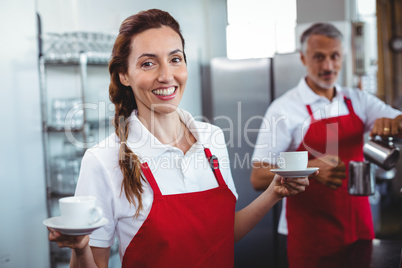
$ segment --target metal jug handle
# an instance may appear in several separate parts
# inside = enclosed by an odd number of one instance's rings
[[[394,146],[394,138],[393,136],[383,137],[376,135],[376,136],[371,138],[370,140],[377,143],[389,148],[393,148]]]

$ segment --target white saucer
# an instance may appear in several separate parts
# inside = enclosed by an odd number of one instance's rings
[[[108,219],[107,218],[103,218],[98,222],[96,224],[80,227],[69,227],[64,225],[62,221],[61,216],[57,216],[59,217],[55,217],[49,218],[43,221],[43,224],[63,234],[70,235],[84,235],[92,233],[95,230],[103,226],[108,223]]]
[[[300,177],[306,177],[309,175],[310,175],[319,169],[318,167],[310,167],[303,170],[295,170],[277,169],[271,169],[272,172],[277,174],[283,177],[291,178]]]

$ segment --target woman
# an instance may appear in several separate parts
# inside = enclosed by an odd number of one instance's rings
[[[123,267],[208,267],[213,266],[234,267],[234,243],[248,233],[276,202],[287,196],[303,191],[308,184],[308,178],[285,179],[277,176],[269,188],[247,207],[235,213],[235,204],[237,195],[228,165],[221,165],[223,160],[229,161],[222,131],[215,126],[195,121],[189,113],[178,108],[187,80],[187,70],[183,39],[179,25],[167,12],[153,9],[141,12],[126,19],[122,24],[114,46],[109,68],[111,76],[110,99],[115,105],[115,133],[95,147],[88,150],[83,158],[81,171],[75,195],[94,195],[109,221],[107,225],[95,231],[89,236],[67,236],[50,229],[49,240],[57,242],[59,246],[72,248],[71,267],[107,267],[110,249],[116,235],[119,239],[119,249]],[[217,158],[221,161],[220,168]]]

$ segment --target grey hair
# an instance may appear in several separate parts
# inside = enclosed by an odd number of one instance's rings
[[[322,35],[330,38],[339,40],[339,41],[343,42],[343,36],[341,32],[334,26],[332,24],[326,23],[315,23],[302,33],[300,40],[301,45],[300,49],[302,53],[306,53],[306,45],[309,38],[313,35]]]

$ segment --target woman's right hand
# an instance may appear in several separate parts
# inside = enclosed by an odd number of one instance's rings
[[[56,242],[59,247],[68,247],[72,249],[81,250],[85,248],[88,245],[89,241],[89,235],[85,235],[75,236],[61,234],[61,233],[51,228],[47,227],[49,231],[49,240],[53,242]]]

